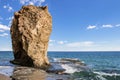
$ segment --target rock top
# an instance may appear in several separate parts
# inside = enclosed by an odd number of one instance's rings
[[[39,68],[46,69],[49,65],[49,61],[47,55],[47,51],[49,39],[50,33],[51,35],[52,27],[52,18],[48,11],[48,7],[47,6],[43,7],[38,7],[31,5],[26,5],[28,6],[23,6],[21,10],[17,12],[14,13],[14,18],[12,22],[11,29],[12,46],[14,55],[14,60],[12,61],[11,62],[15,64],[26,66],[38,67]]]

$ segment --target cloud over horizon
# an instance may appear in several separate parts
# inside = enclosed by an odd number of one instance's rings
[[[82,46],[87,47],[95,45],[94,44],[94,42],[90,41],[84,41],[82,42],[74,42],[66,44],[67,47],[80,47]]]

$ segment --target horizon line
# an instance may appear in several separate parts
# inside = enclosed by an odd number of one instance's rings
[[[120,52],[120,51],[113,51],[115,50],[111,51],[105,50],[107,51],[46,51],[49,52]],[[7,52],[14,52],[10,50],[11,51],[7,50],[5,51]],[[5,50],[1,51],[0,52],[3,52]]]

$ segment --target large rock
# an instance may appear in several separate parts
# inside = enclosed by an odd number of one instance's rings
[[[23,6],[21,10],[17,12],[15,12],[14,17],[11,28],[11,32],[12,44],[14,56],[15,59],[12,61],[11,61],[12,63],[21,65],[26,66],[32,66],[42,68],[44,69],[48,67],[49,65],[49,63],[47,55],[47,51],[49,39],[50,33],[51,35],[52,27],[52,18],[48,11],[48,7],[47,6],[43,7],[38,7],[31,5],[27,5],[29,6]]]

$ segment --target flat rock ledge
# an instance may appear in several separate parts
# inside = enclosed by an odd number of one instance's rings
[[[16,67],[13,72],[13,75],[11,76],[12,80],[72,80],[72,77],[70,75],[66,74],[59,74],[51,73],[47,73],[44,71],[39,69],[28,67]]]

